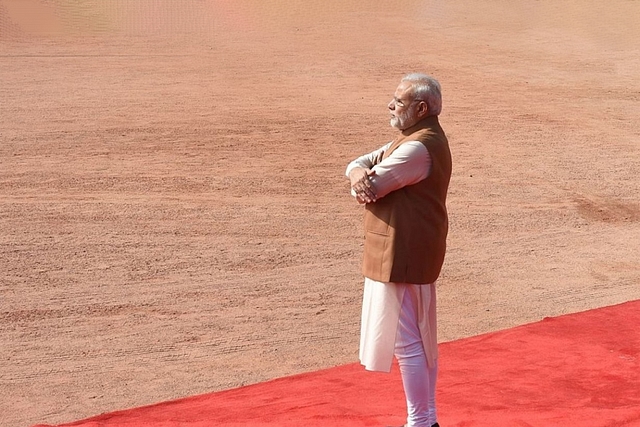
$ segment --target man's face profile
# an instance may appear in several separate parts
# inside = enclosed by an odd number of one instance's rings
[[[420,104],[420,100],[416,100],[413,94],[413,89],[411,83],[404,80],[396,89],[393,100],[388,105],[391,114],[390,125],[400,130],[404,130],[416,124],[421,117],[418,113],[418,108]]]

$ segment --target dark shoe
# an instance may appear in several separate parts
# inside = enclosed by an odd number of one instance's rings
[[[438,423],[437,422],[430,427],[440,427]],[[406,427],[406,423],[405,425],[399,427]],[[389,427],[393,427],[391,426],[386,426]]]

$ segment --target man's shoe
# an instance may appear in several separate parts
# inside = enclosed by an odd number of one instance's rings
[[[430,427],[440,427],[438,423],[437,422]],[[405,425],[399,427],[406,427],[406,423]],[[393,427],[391,426],[386,426],[389,427]]]

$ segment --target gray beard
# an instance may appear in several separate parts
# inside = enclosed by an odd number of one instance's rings
[[[404,125],[412,118],[408,111],[406,111],[406,112],[398,116],[392,117],[390,120],[390,124],[391,126],[400,130],[404,130],[408,127]]]

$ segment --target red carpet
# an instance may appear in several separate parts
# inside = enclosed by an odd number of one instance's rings
[[[523,427],[573,426],[577,427],[640,426],[640,300],[623,304],[555,318],[548,318],[536,323],[440,345],[440,375],[438,385],[439,422],[444,427],[490,426]],[[359,364],[351,364],[316,372],[288,377],[245,387],[102,415],[61,426],[100,427],[170,427],[253,426],[312,427],[401,425],[404,421],[404,400],[397,367],[389,374],[365,372]]]

